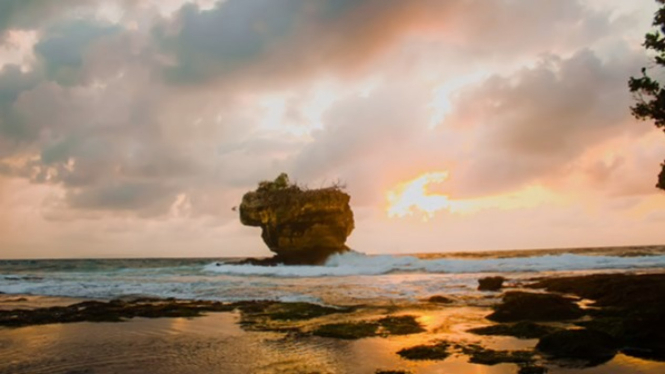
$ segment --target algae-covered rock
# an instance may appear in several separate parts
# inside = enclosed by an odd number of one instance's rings
[[[497,291],[501,289],[506,278],[499,276],[495,276],[493,277],[486,277],[479,279],[479,283],[478,290],[485,291]]]
[[[582,317],[585,313],[575,302],[575,300],[560,295],[554,294],[519,292],[515,291],[505,293],[501,304],[494,306],[494,313],[486,317],[492,321],[503,322],[532,321],[558,321],[576,319]]]
[[[513,363],[523,365],[529,365],[533,363],[534,352],[522,350],[523,351],[499,351],[485,348],[475,344],[464,346],[459,347],[463,353],[469,356],[469,362],[472,363],[486,365],[490,366],[503,363]]]
[[[528,366],[524,366],[520,367],[517,374],[544,374],[548,373],[548,369],[546,367],[534,365],[526,365]]]
[[[428,298],[427,301],[431,303],[440,304],[450,304],[454,302],[454,300],[448,297],[441,295],[435,295]]]
[[[450,344],[444,341],[429,345],[420,345],[408,348],[405,348],[397,352],[397,354],[406,359],[413,360],[442,360],[450,356],[450,352],[448,350]]]
[[[420,333],[426,331],[420,324],[414,316],[408,315],[402,316],[387,316],[375,321],[361,321],[329,324],[320,326],[313,331],[313,335],[324,337],[342,339],[358,339],[377,336],[406,335]]]
[[[513,336],[522,339],[533,339],[542,337],[560,330],[559,328],[522,321],[514,324],[501,324],[477,328],[475,328],[467,331],[478,335],[501,336]]]
[[[342,323],[328,324],[320,326],[315,330],[313,331],[313,335],[329,338],[352,340],[377,336],[378,334],[379,324],[372,322],[366,322],[362,321],[360,322],[354,322]]]
[[[605,362],[613,358],[617,352],[618,345],[615,339],[611,336],[602,332],[583,329],[578,330],[563,330],[546,336],[540,339],[536,349],[555,358],[584,360],[586,366],[594,366]]]
[[[350,249],[344,244],[354,228],[353,214],[349,204],[350,196],[335,185],[327,188],[307,190],[290,183],[286,174],[282,174],[273,182],[261,182],[256,191],[249,192],[244,195],[240,207],[240,220],[243,225],[261,227],[263,240],[272,252],[277,254],[270,263],[303,264],[321,264],[332,254],[345,252]]]
[[[530,286],[534,288],[545,288],[551,291],[576,294],[581,297],[594,300],[593,306],[601,309],[591,309],[592,320],[577,323],[589,329],[606,333],[616,338],[622,347],[622,352],[627,355],[654,360],[665,361],[665,328],[665,297],[665,274],[599,274],[558,278],[544,279]]]

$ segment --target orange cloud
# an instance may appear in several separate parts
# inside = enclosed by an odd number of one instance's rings
[[[558,195],[544,187],[536,185],[529,185],[517,191],[501,194],[469,199],[451,199],[448,195],[430,192],[431,186],[444,182],[450,173],[443,171],[422,174],[414,179],[400,183],[386,193],[388,204],[387,213],[389,217],[403,217],[421,213],[424,221],[430,220],[437,212],[444,211],[459,214],[474,214],[487,209],[511,210],[531,208],[546,204],[562,204],[566,202],[565,196]]]

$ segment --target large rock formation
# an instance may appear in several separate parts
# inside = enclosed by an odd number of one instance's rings
[[[349,206],[350,196],[336,186],[312,190],[305,190],[289,183],[287,174],[282,174],[273,182],[261,182],[256,191],[249,192],[244,195],[240,207],[240,219],[242,224],[261,227],[263,241],[277,256],[263,263],[270,264],[278,263],[291,264],[321,264],[332,254],[348,251],[345,241],[354,228],[353,214]]]

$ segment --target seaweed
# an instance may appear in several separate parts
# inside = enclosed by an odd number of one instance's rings
[[[435,344],[427,345],[420,345],[408,348],[405,348],[397,352],[397,354],[404,358],[411,360],[442,360],[448,357],[450,353],[448,349],[451,345],[447,342],[443,341]]]
[[[511,336],[523,339],[535,339],[560,330],[559,328],[537,324],[529,322],[520,322],[513,324],[501,324],[477,328],[468,330],[468,332],[479,335],[500,336]]]

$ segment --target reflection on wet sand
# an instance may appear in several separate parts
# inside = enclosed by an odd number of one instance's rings
[[[131,373],[144,373],[169,374],[198,372],[203,373],[373,373],[377,370],[404,370],[415,374],[444,373],[503,374],[516,373],[519,368],[514,364],[500,364],[489,366],[469,363],[466,355],[458,352],[441,361],[408,361],[395,354],[401,349],[442,340],[464,344],[480,343],[490,349],[517,350],[533,348],[537,340],[494,336],[481,336],[468,333],[467,329],[487,325],[488,308],[470,307],[415,307],[395,313],[415,315],[428,332],[402,336],[376,337],[354,340],[343,340],[268,331],[245,331],[239,326],[240,315],[236,313],[215,313],[199,318],[136,319],[122,323],[89,323],[57,324],[0,330],[0,373]],[[665,363],[653,362],[617,355],[614,359],[598,367],[582,369],[549,366],[550,373],[583,373],[588,374],[611,373],[644,373],[653,374],[665,372]],[[365,318],[383,316],[388,310],[370,309],[348,318]],[[332,315],[320,318],[317,323],[338,321],[341,316]]]

